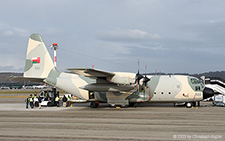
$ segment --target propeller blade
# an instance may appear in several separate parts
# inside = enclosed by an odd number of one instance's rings
[[[146,87],[148,81],[150,81],[150,79],[146,76],[145,75],[143,82]]]
[[[139,85],[139,81],[143,78],[143,75],[139,74],[139,71],[136,75],[136,81]]]
[[[135,83],[137,82],[138,84],[138,86],[140,81],[143,77],[144,76],[140,74],[139,71],[139,58],[138,61],[138,71],[135,78],[135,80],[136,78]]]

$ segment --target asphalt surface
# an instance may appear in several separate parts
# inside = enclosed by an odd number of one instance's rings
[[[25,103],[23,98],[0,98],[0,140],[12,140],[16,141],[21,140],[21,141],[32,140],[68,140],[91,141],[96,140],[105,141],[109,140],[111,141],[120,140],[124,141],[165,140],[165,141],[172,140],[225,140],[225,123],[224,119],[225,115],[225,107],[212,107],[211,102],[201,102],[201,106],[196,108],[186,108],[182,106],[173,107],[173,104],[142,104],[132,108],[119,108],[121,109],[107,107],[104,103],[100,108],[96,109],[89,108],[87,104],[74,104],[74,107],[42,107],[42,109],[35,108],[26,110],[25,107]]]

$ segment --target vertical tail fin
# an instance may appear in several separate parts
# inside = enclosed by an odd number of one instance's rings
[[[31,78],[43,78],[41,79],[47,78],[52,69],[54,69],[54,65],[50,55],[40,35],[41,34],[32,34],[29,39],[28,44],[27,50],[25,67],[24,72],[24,77]]]

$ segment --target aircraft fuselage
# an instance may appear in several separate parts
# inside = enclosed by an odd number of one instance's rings
[[[204,86],[202,82],[198,79],[194,77],[182,75],[155,75],[151,76],[146,76],[151,79],[147,84],[146,87],[144,85],[140,85],[137,91],[133,92],[131,95],[127,95],[126,99],[131,103],[142,102],[174,102],[172,103],[181,102],[190,102],[199,101],[203,99],[203,92]],[[44,80],[45,82],[55,86],[56,87],[64,90],[80,98],[85,100],[89,100],[89,91],[85,90],[80,87],[97,82],[93,79],[79,75],[67,73],[57,73],[58,77],[48,78]],[[95,92],[95,100],[101,102],[107,102],[107,92]]]

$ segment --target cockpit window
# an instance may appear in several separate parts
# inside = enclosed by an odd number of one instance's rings
[[[204,88],[205,87],[203,81],[200,79],[194,77],[190,77],[188,78],[189,84],[194,91],[202,91]]]
[[[195,78],[191,78],[191,83],[194,84],[200,84],[202,82],[200,80]]]

